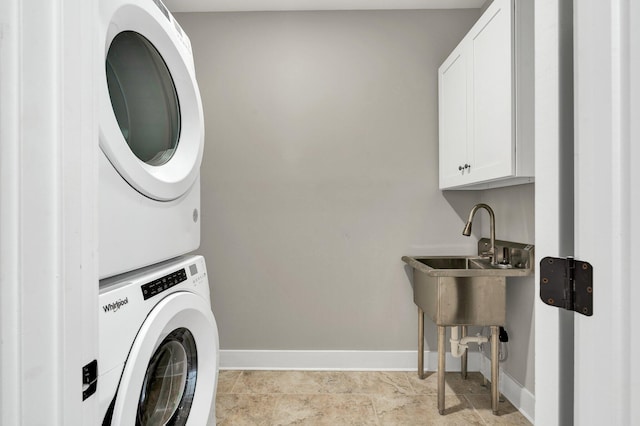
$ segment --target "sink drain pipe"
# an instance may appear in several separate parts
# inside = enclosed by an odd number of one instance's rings
[[[461,339],[459,337],[459,327],[454,325],[451,329],[451,336],[450,340],[451,346],[451,353],[453,357],[459,358],[463,355],[468,348],[468,343],[474,343],[478,344],[487,343],[490,339],[488,337],[480,335],[479,333],[475,336],[466,336]]]

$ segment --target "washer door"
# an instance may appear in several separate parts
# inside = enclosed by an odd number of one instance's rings
[[[186,37],[170,14],[151,1],[145,4],[123,3],[111,10],[102,12],[106,29],[104,78],[101,92],[100,135],[101,149],[118,172],[132,187],[149,198],[162,201],[174,200],[184,194],[197,178],[202,158],[204,135],[203,115],[200,96],[192,64],[193,60]]]
[[[208,304],[201,297],[189,292],[179,292],[165,297],[149,314],[138,333],[126,362],[116,397],[111,424],[126,425],[203,425],[207,423],[215,395],[218,370],[218,337],[216,323]]]

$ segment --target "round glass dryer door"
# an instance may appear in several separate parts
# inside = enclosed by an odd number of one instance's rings
[[[185,328],[178,328],[169,334],[157,348],[148,365],[140,395],[136,422],[136,426],[157,425],[184,425],[189,415],[194,396],[197,376],[197,354],[195,340],[191,332]]]
[[[135,156],[147,164],[157,167],[166,163],[173,157],[179,142],[181,121],[179,100],[171,74],[159,52],[145,37],[133,31],[124,31],[114,37],[108,51],[106,61],[106,72],[108,89],[112,107],[119,127],[126,142]]]
[[[169,15],[165,15],[154,2],[132,2],[125,0],[101,1],[101,25],[107,30],[104,34],[104,74],[100,88],[99,134],[100,148],[117,174],[142,195],[157,201],[172,201],[187,193],[199,177],[204,143],[204,120],[200,95],[196,78],[192,52],[187,37]]]

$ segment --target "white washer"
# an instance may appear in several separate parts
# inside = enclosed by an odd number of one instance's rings
[[[216,323],[211,309],[205,259],[200,256],[184,256],[157,265],[101,281],[99,300],[99,348],[97,389],[99,396],[100,423],[104,425],[200,425],[215,424],[215,400],[219,361],[219,343]]]
[[[99,276],[104,278],[156,263],[198,249],[200,242],[200,170],[204,141],[204,122],[201,100],[196,80],[190,41],[179,25],[160,0],[100,0],[101,43],[104,47],[105,71],[99,80],[100,110],[99,140],[101,151],[99,163]]]

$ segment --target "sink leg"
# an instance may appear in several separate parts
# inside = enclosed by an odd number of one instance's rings
[[[463,380],[466,380],[467,378],[468,354],[468,350],[465,350],[461,358],[461,376]],[[467,326],[462,326],[461,329],[461,338],[463,338],[467,336]]]
[[[422,308],[418,307],[418,376],[421,380],[425,378],[424,369],[424,312]]]
[[[445,370],[446,366],[445,359],[446,352],[445,341],[446,326],[438,326],[438,361],[437,384],[437,390],[438,410],[440,415],[443,415],[445,410]]]
[[[499,376],[499,357],[498,353],[499,337],[499,326],[491,326],[491,404],[493,415],[498,415],[499,388],[498,384]]]

